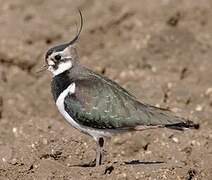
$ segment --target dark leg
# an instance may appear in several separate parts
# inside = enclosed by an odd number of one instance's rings
[[[97,166],[101,165],[102,157],[102,153],[104,142],[104,141],[103,137],[99,137],[101,138],[98,138],[97,144],[96,157],[96,166]]]

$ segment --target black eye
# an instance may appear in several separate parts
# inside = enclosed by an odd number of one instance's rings
[[[61,60],[61,55],[57,54],[59,55],[55,55],[54,59],[55,57],[55,60],[59,61],[57,60]]]

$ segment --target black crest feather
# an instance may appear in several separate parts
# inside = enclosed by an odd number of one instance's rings
[[[62,51],[67,47],[73,44],[78,40],[83,27],[83,18],[82,13],[80,9],[78,9],[78,10],[80,17],[80,27],[76,35],[70,42],[59,45],[56,46],[51,48],[47,51],[45,59],[46,59],[54,52],[58,52]]]

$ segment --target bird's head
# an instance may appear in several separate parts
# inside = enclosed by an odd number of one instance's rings
[[[77,34],[74,39],[67,43],[62,44],[51,48],[47,51],[45,58],[45,65],[44,65],[46,69],[52,72],[53,76],[63,73],[63,72],[72,68],[78,63],[78,57],[75,45],[76,45],[78,39],[83,26],[83,20],[81,11],[79,10],[80,17],[81,19],[81,23],[80,28]]]

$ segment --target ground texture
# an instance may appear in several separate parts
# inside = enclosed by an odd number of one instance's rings
[[[0,180],[29,180],[33,179],[37,180],[104,179],[159,179],[178,180],[185,179],[190,180],[197,179],[210,180],[212,176],[212,81],[212,50],[212,0],[197,1],[191,0],[144,0],[140,1],[132,0],[113,1],[87,0],[72,1],[66,0],[61,1],[55,0],[0,0],[0,132]],[[181,132],[162,129],[131,133],[117,136],[108,141],[104,154],[104,164],[99,167],[85,167],[79,166],[90,162],[95,158],[95,142],[89,137],[82,134],[68,125],[58,112],[53,102],[50,90],[51,75],[49,73],[37,74],[36,72],[44,61],[44,55],[48,48],[56,44],[70,40],[76,33],[75,22],[80,20],[76,10],[77,6],[82,9],[85,21],[84,28],[78,46],[81,62],[95,71],[103,74],[118,82],[136,96],[143,102],[162,107],[169,108],[177,114],[191,119],[201,125],[200,129]],[[134,160],[141,160],[151,163],[131,164],[123,164]],[[157,164],[152,161],[162,161],[165,163]]]

